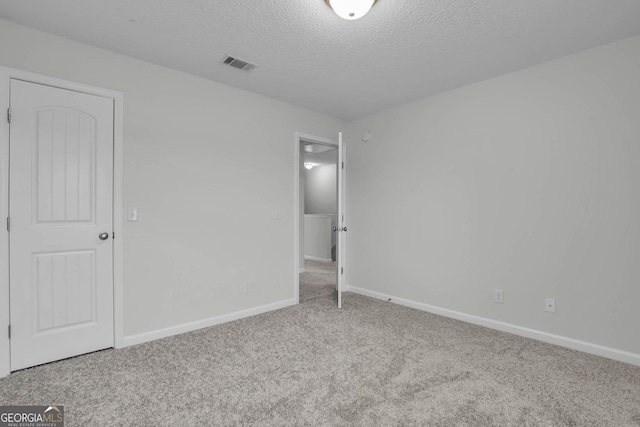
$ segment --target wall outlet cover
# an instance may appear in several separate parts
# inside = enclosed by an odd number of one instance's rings
[[[555,305],[555,298],[546,298],[545,301],[545,310],[546,312],[555,313],[556,310]]]

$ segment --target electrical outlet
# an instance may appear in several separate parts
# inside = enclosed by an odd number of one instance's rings
[[[247,293],[251,292],[251,283],[250,281],[246,281],[244,285],[244,292]]]
[[[556,309],[555,304],[555,299],[553,298],[546,298],[545,303],[545,310],[546,312],[555,313]]]
[[[498,289],[495,289],[494,292],[494,302],[497,303],[502,304],[503,302],[503,291]]]

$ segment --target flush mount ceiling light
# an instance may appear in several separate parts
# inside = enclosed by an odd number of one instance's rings
[[[314,165],[312,164],[314,163],[304,163],[304,167],[307,169],[312,169]]]
[[[360,18],[367,14],[377,0],[325,0],[328,5],[332,8],[337,15],[346,20],[355,20]]]

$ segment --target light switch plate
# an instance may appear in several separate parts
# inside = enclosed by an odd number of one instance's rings
[[[137,221],[138,221],[138,211],[136,207],[132,207],[128,208],[128,221],[132,222]]]

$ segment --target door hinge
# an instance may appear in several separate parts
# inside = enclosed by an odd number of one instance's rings
[[[345,268],[341,267],[341,274],[344,274],[344,269]]]
[[[7,217],[7,231],[10,231],[10,217]]]
[[[11,123],[11,110],[9,107],[7,110],[7,119],[8,123]]]
[[[8,325],[8,338],[11,338],[11,325]]]
[[[112,239],[115,239],[115,232],[112,232]]]
[[[341,167],[343,170],[344,168],[344,162],[342,162]]]

